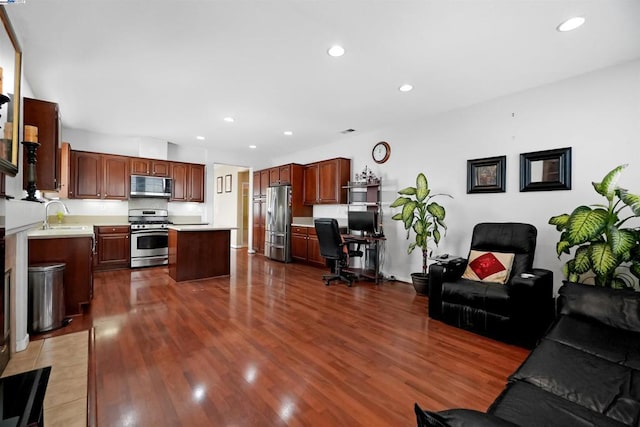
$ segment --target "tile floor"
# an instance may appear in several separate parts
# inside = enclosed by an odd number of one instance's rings
[[[88,330],[40,340],[31,341],[25,351],[14,354],[1,376],[8,376],[46,366],[52,366],[44,403],[44,413],[45,427],[70,427],[81,426],[86,427],[87,411],[88,348]]]

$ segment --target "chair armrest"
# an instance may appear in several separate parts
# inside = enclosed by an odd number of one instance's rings
[[[455,281],[461,277],[466,267],[466,259],[458,264],[447,264],[443,265],[437,264],[432,264],[429,268],[429,317],[436,319],[440,319],[442,316],[442,284],[446,281]]]
[[[531,273],[534,277],[528,277],[514,276],[511,280],[509,284],[513,292],[525,292],[529,294],[532,292],[542,295],[546,295],[549,297],[553,297],[553,274],[551,271],[543,269],[536,269],[534,268]]]
[[[516,331],[521,344],[529,348],[533,347],[546,331],[554,319],[555,311],[555,300],[553,294],[553,272],[543,269],[533,269],[531,273],[535,277],[528,277],[514,276],[509,284],[509,294],[512,299],[512,314]]]

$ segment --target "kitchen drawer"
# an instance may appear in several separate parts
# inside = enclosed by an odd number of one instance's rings
[[[114,226],[97,226],[95,227],[98,234],[102,234],[123,233],[129,233],[129,226],[127,225],[116,225]]]
[[[292,226],[291,228],[291,232],[294,234],[302,234],[307,235],[310,227],[300,226]]]

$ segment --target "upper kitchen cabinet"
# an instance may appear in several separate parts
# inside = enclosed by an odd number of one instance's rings
[[[138,175],[151,176],[166,177],[170,177],[170,162],[162,160],[149,159],[143,158],[136,158],[132,157],[130,160],[130,169],[132,175]]]
[[[269,186],[280,185],[285,185],[292,184],[291,177],[291,169],[292,165],[284,165],[269,169]]]
[[[96,199],[127,200],[129,195],[129,157],[78,151],[71,150],[71,164],[72,186],[69,190],[69,197],[79,199]]]
[[[343,204],[347,203],[347,192],[343,187],[347,185],[351,174],[350,167],[350,160],[345,158],[336,158],[311,164],[305,166],[304,173],[304,203],[309,205],[320,204]]]
[[[114,200],[127,200],[129,197],[130,180],[129,175],[129,157],[110,155],[102,155],[103,175],[102,198]]]
[[[59,187],[60,175],[60,162],[59,155],[60,133],[60,117],[58,104],[41,100],[29,98],[25,97],[23,105],[23,124],[38,127],[38,141],[40,145],[37,150],[37,161],[36,166],[37,188],[40,190],[51,191],[57,191]],[[23,170],[27,170],[27,156],[23,154]],[[27,175],[25,172],[23,186],[27,188]]]
[[[171,176],[173,184],[171,201],[196,202],[204,203],[204,192],[205,166],[200,164],[194,164],[171,162]]]

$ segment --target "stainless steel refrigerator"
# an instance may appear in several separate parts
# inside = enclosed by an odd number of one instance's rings
[[[267,190],[265,226],[265,254],[268,258],[285,262],[291,262],[291,235],[290,237],[292,217],[291,206],[291,186],[287,185],[270,187]]]

